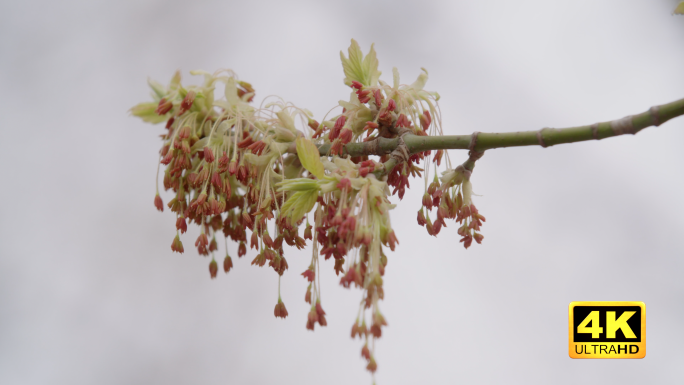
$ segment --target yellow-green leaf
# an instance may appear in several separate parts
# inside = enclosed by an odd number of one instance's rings
[[[307,178],[297,178],[293,179],[288,179],[278,184],[278,192],[288,191],[299,191],[318,190],[319,186],[318,181]]]
[[[345,75],[344,83],[349,86],[353,81],[357,81],[365,86],[376,86],[381,73],[378,69],[378,62],[373,43],[371,46],[369,53],[364,57],[359,45],[353,38],[351,44],[348,50],[349,58],[346,58],[341,50],[340,55]]]
[[[324,167],[320,160],[320,156],[318,148],[309,139],[301,137],[296,140],[296,147],[298,156],[301,163],[309,172],[319,179],[323,179],[325,175],[324,171]]]
[[[282,215],[290,218],[291,223],[295,223],[313,208],[318,198],[318,189],[309,189],[311,190],[298,191],[291,195],[282,208]]]
[[[180,87],[181,79],[181,75],[180,71],[176,71],[173,76],[170,82],[169,88],[172,90],[175,90],[179,88]]]
[[[674,14],[677,14],[684,15],[684,2],[681,2],[676,8],[674,11]]]
[[[162,115],[158,115],[155,111],[158,106],[158,103],[150,102],[141,103],[131,108],[130,111],[133,115],[138,117],[142,119],[143,121],[154,124],[160,123],[166,121],[168,118],[168,114]]]
[[[166,88],[164,86],[157,82],[149,78],[148,79],[148,84],[158,98],[160,99],[166,96],[167,92]]]

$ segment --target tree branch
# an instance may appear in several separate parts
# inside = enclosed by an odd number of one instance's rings
[[[652,107],[648,111],[616,120],[575,127],[557,129],[553,128],[545,128],[535,131],[528,131],[505,133],[475,133],[468,135],[430,136],[419,136],[411,134],[404,135],[403,139],[409,152],[414,153],[431,150],[450,149],[465,149],[474,150],[479,152],[496,148],[538,145],[544,147],[567,143],[571,143],[592,140],[599,140],[625,134],[634,134],[650,126],[658,126],[673,118],[684,115],[684,98],[670,103]],[[397,148],[400,138],[380,138],[372,141],[359,143],[350,143],[345,146],[343,155],[357,156],[370,155],[387,155]],[[327,155],[331,144],[326,144],[318,148],[322,155]]]

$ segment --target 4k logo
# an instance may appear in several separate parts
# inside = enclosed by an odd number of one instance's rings
[[[641,302],[572,302],[569,306],[569,354],[571,358],[644,358],[646,353],[646,325],[645,304]]]

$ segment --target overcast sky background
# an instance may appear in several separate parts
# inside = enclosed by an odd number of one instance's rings
[[[132,1],[4,1],[0,3],[0,181],[0,384],[370,384],[360,353],[361,343],[348,338],[361,292],[340,287],[329,260],[322,275],[323,302],[330,326],[311,332],[306,330],[305,280],[299,275],[308,265],[310,251],[285,250],[290,268],[283,278],[282,294],[290,315],[285,321],[272,317],[277,297],[277,274],[249,265],[254,253],[235,261],[235,269],[210,281],[206,260],[191,247],[197,230],[185,234],[186,254],[171,253],[174,214],[157,212],[152,205],[160,126],[151,126],[129,116],[128,108],[148,99],[147,76],[166,83],[177,68],[190,83],[189,70],[231,68],[257,88],[257,99],[275,93],[320,117],[348,94],[338,55],[355,37],[365,52],[374,41],[384,79],[391,82],[391,67],[398,66],[404,83],[411,83],[424,67],[430,71],[426,88],[440,92],[445,133],[500,132],[579,125],[615,119],[684,97],[684,17],[671,16],[675,0],[494,1],[365,1],[175,2]],[[632,136],[547,148],[520,148],[489,151],[478,163],[472,179],[478,208],[487,218],[484,243],[464,251],[452,224],[433,239],[414,221],[423,191],[418,180],[391,216],[401,246],[389,257],[382,308],[389,324],[377,346],[377,384],[527,384],[684,383],[684,236],[684,117]],[[568,357],[568,303],[583,300],[645,301],[647,308],[647,357],[642,360],[573,360]],[[453,160],[459,164],[467,154],[453,150]]]

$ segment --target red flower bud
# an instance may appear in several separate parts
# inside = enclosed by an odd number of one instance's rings
[[[258,236],[256,232],[252,232],[252,234],[250,238],[250,248],[257,249],[258,249]]]
[[[342,155],[343,149],[344,144],[339,139],[335,139],[337,140],[334,140],[332,145],[330,149],[330,154],[333,155]]]
[[[390,99],[388,103],[387,110],[390,111],[394,111],[396,108],[396,104],[394,100],[392,99]]]
[[[315,323],[318,322],[318,315],[314,308],[312,308],[308,314],[307,317],[309,322]]]
[[[350,179],[346,178],[342,178],[338,183],[336,187],[341,190],[343,191],[350,192],[352,187],[351,184]]]
[[[406,116],[407,115],[402,114],[401,113],[397,119],[396,124],[397,127],[404,127],[408,128],[411,127],[411,123]]]
[[[468,234],[459,241],[464,243],[464,246],[466,249],[471,246],[473,238],[470,234]]]
[[[342,116],[339,116],[335,123],[334,128],[339,130],[343,128],[346,122],[347,117],[344,115],[340,115]]]
[[[375,358],[371,356],[370,360],[366,368],[366,369],[372,373],[374,373],[377,369],[377,364],[374,359]]]
[[[441,195],[442,197],[443,192],[441,189],[437,189],[432,195],[433,201],[433,206],[436,207],[440,205]]]
[[[376,129],[379,127],[377,123],[371,121],[367,121],[363,129],[365,132],[366,130],[366,137],[368,138],[374,131]],[[364,141],[368,140],[369,139],[364,139]]]
[[[352,139],[353,134],[351,130],[347,128],[343,128],[341,132],[339,138],[340,136],[340,141],[345,144],[350,142]]]
[[[367,344],[365,344],[362,349],[361,352],[361,356],[367,360],[370,361],[371,359],[370,352]]]
[[[179,116],[188,111],[191,107],[195,99],[196,93],[193,91],[189,91],[184,98],[181,103],[180,106],[178,113]]]
[[[164,212],[163,211],[163,202],[159,195],[157,194],[154,199],[154,204],[158,211]]]
[[[439,166],[441,165],[441,161],[444,153],[444,150],[438,150],[435,155],[433,159],[433,163],[435,163]]]
[[[252,153],[253,153],[257,155],[261,155],[266,146],[267,145],[263,142],[264,141],[258,140],[246,148],[252,151]]]
[[[230,256],[226,255],[226,256],[223,263],[223,268],[225,273],[228,273],[233,267],[232,259]]]
[[[211,278],[212,279],[216,278],[218,270],[218,266],[217,263],[213,258],[209,265],[209,270]]]
[[[368,90],[360,90],[356,92],[357,94],[358,100],[359,98],[360,103],[364,104],[369,102],[370,100],[370,91]]]
[[[391,250],[394,251],[396,246],[399,242],[394,231],[392,229],[387,235],[387,243],[388,243]]]
[[[204,160],[209,163],[211,163],[215,160],[214,155],[212,149],[207,146],[208,147],[204,147]]]
[[[275,317],[286,318],[288,315],[288,313],[283,302],[279,299],[279,300],[274,309],[274,313]]]
[[[181,143],[181,149],[184,153],[189,154],[191,150],[188,140],[183,140]]]
[[[226,172],[224,171],[227,170],[227,168],[225,168],[229,163],[229,159],[226,152],[224,151],[222,156],[219,159],[219,165],[223,168],[224,168],[222,172]]]
[[[243,210],[242,213],[242,223],[246,226],[250,228],[250,229],[253,228],[253,222],[251,217],[248,212]]]
[[[315,307],[316,312],[319,317],[322,316],[324,316],[326,314],[322,307],[319,300],[318,302],[317,300]]]
[[[185,233],[187,230],[187,225],[184,217],[182,216],[177,218],[176,225],[177,230],[180,230],[181,233]]]
[[[309,285],[306,292],[305,297],[305,302],[311,304],[312,300],[311,299],[311,292],[312,286],[310,283]]]
[[[177,234],[173,241],[171,247],[172,251],[178,252],[179,253],[183,253],[184,251],[182,242],[180,240],[178,235]]]
[[[313,266],[311,266],[300,275],[304,276],[309,282],[313,282],[315,278],[315,272],[313,268]]]
[[[159,103],[158,106],[155,111],[158,115],[163,115],[169,112],[173,107],[172,101],[168,101],[164,98],[162,98]]]
[[[231,175],[235,175],[237,173],[238,167],[236,160],[231,160],[229,166],[228,170]]]
[[[172,161],[173,157],[173,151],[169,151],[160,162],[162,164],[167,165]]]
[[[381,105],[384,98],[380,90],[378,89],[377,89],[374,91],[374,95],[375,103],[378,109],[379,109]]]
[[[198,237],[195,243],[195,246],[198,247],[202,246],[205,247],[208,245],[208,239],[205,233],[201,233]]]
[[[254,140],[250,137],[248,135],[248,137],[239,142],[238,143],[238,148],[246,148],[253,144],[254,142]]]
[[[251,263],[251,265],[256,265],[260,267],[263,267],[266,262],[266,256],[264,252],[263,251],[260,253],[255,257]]]
[[[312,226],[307,222],[304,233],[304,239],[307,239],[312,240]]]
[[[417,221],[420,226],[425,226],[426,222],[426,221],[422,207],[418,212],[417,217]]]
[[[478,233],[475,232],[473,235],[474,240],[480,245],[484,237],[482,234]]]
[[[422,115],[420,115],[420,119],[422,130],[427,131],[432,121],[431,115],[430,114],[428,110],[424,110]]]
[[[427,192],[423,195],[422,204],[423,206],[430,210],[432,209],[433,200],[431,196]]]
[[[181,128],[178,134],[178,138],[183,139],[188,139],[190,136],[191,128],[188,126],[183,126],[185,127]]]
[[[435,221],[433,225],[432,234],[430,235],[437,236],[441,230],[441,228],[444,224],[444,223],[443,219],[439,219]]]
[[[355,323],[353,325],[351,331],[351,338],[355,338],[358,334],[360,337],[360,333],[358,323],[358,318]]]

